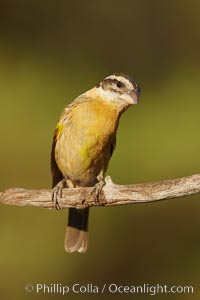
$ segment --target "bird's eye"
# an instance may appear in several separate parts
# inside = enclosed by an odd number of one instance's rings
[[[124,86],[124,85],[121,81],[117,81],[117,83],[116,84],[118,88],[120,88]]]

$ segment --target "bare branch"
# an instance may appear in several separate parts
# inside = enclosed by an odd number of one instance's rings
[[[159,182],[138,184],[124,185],[118,185],[113,183],[110,177],[106,177],[106,184],[104,187],[99,199],[101,205],[106,206],[113,206],[129,204],[144,203],[187,196],[198,193],[200,193],[200,174],[198,174],[177,179],[161,181]],[[52,190],[48,189],[34,190],[18,188],[11,188],[0,193],[0,203],[4,204],[22,206],[34,206],[51,209],[55,208],[51,200]],[[84,208],[88,206],[95,206],[99,205],[94,199],[92,193],[92,187],[85,187],[83,188],[71,188],[63,190],[62,198],[57,199],[62,208],[73,207],[80,208]]]

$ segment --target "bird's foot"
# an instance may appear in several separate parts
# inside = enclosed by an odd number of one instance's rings
[[[66,180],[65,178],[63,179],[59,182],[58,183],[53,189],[52,192],[52,200],[54,203],[55,208],[58,210],[62,209],[62,208],[59,203],[58,200],[58,195],[61,199],[62,197],[62,189],[66,187]]]
[[[101,180],[97,183],[96,183],[91,193],[93,194],[94,199],[95,203],[99,205],[103,204],[103,201],[100,200],[100,197],[99,197],[105,184],[106,184],[104,180]]]

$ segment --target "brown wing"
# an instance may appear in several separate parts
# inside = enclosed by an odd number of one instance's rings
[[[57,165],[55,158],[55,148],[57,140],[57,135],[58,129],[56,129],[54,134],[52,146],[51,153],[51,166],[52,182],[52,188],[60,181],[63,179],[63,176]]]
[[[116,135],[112,144],[111,145],[111,146],[110,159],[115,149],[116,145]]]

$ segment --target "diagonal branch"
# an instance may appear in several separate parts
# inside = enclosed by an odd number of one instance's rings
[[[104,187],[99,199],[102,206],[113,206],[129,204],[143,203],[188,196],[193,194],[200,193],[200,174],[198,174],[177,179],[167,180],[158,182],[126,185],[120,185],[114,184],[109,176],[106,177],[106,184]],[[51,189],[46,189],[36,190],[17,188],[11,188],[0,193],[0,203],[4,204],[22,206],[35,206],[45,208],[53,209],[55,208],[51,200]],[[100,205],[94,201],[92,193],[92,187],[86,187],[82,188],[75,188],[63,189],[62,198],[58,199],[59,203],[62,208],[73,207],[80,208],[84,208],[88,206],[95,206]]]

